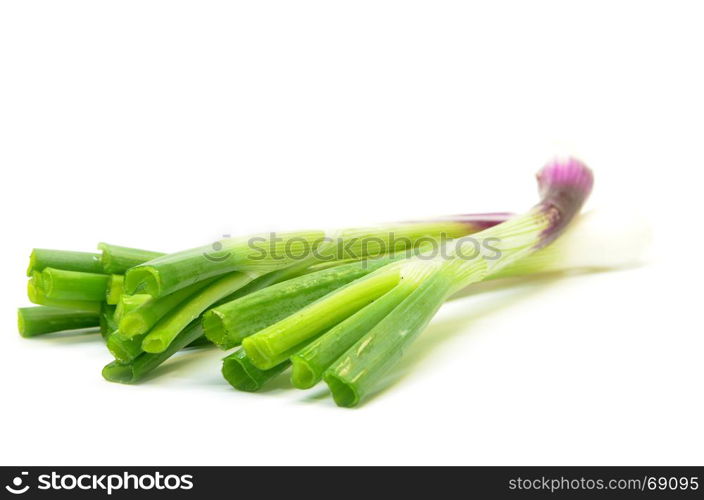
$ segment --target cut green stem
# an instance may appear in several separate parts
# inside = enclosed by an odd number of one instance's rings
[[[126,288],[129,294],[141,289],[154,296],[163,296],[204,279],[234,271],[246,271],[266,274],[305,261],[310,263],[355,260],[413,249],[417,245],[431,240],[454,238],[472,233],[504,220],[495,213],[485,219],[480,216],[462,216],[440,220],[385,225],[374,228],[355,228],[342,230],[330,235],[318,230],[278,234],[270,234],[223,240],[210,245],[163,256],[129,270],[126,276]]]
[[[387,272],[379,274],[373,273],[362,280],[355,281],[318,301],[255,334],[245,338],[242,342],[243,347],[254,365],[263,370],[270,369],[282,362],[295,351],[296,347],[313,338],[375,300],[396,285],[400,279],[399,273]]]
[[[240,344],[244,338],[265,328],[292,314],[327,294],[371,272],[388,262],[388,259],[378,259],[373,261],[354,262],[293,278],[274,285],[263,288],[258,291],[216,307],[206,313],[203,318],[203,324],[206,336],[225,350]]]
[[[325,372],[324,379],[331,391],[337,405],[345,407],[355,406],[374,389],[379,377],[390,363],[394,362],[401,356],[403,349],[427,324],[445,300],[451,289],[451,281],[438,273],[425,281],[373,328],[364,335],[341,357]]]
[[[163,253],[114,245],[104,243],[99,243],[98,248],[103,252],[99,257],[100,265],[103,272],[113,274],[124,274],[128,269],[164,255]]]
[[[208,286],[217,278],[213,278],[190,286],[165,297],[154,298],[149,295],[141,295],[148,298],[148,300],[128,312],[121,315],[119,323],[121,333],[126,337],[131,337],[146,333],[163,317],[190,297],[202,289]]]
[[[31,276],[34,271],[41,271],[47,268],[63,269],[63,270],[94,273],[103,273],[102,267],[99,254],[91,253],[37,248],[32,251],[30,255],[30,262],[27,271],[27,276]]]
[[[198,321],[194,321],[181,331],[165,351],[158,353],[141,353],[126,362],[115,361],[110,363],[103,368],[102,375],[107,381],[129,384],[138,382],[177,352],[188,346],[193,346],[206,345],[200,340],[203,336],[202,327]]]
[[[146,335],[142,334],[127,338],[122,334],[115,336],[109,344],[110,349],[119,361],[111,364],[109,370],[103,373],[106,378],[113,377],[117,381],[128,383],[138,381],[146,372],[148,366],[150,371],[155,366],[161,363],[180,349],[176,348],[181,344],[180,339],[184,336],[189,340],[193,333],[192,324],[183,330],[163,353],[144,353],[141,343]],[[232,299],[237,295],[250,293],[274,283],[299,274],[305,270],[294,267],[278,271],[257,278],[238,290],[227,296],[224,300]],[[212,345],[210,341],[201,334],[186,346],[193,347]],[[123,365],[143,356],[144,358],[143,364],[134,369]],[[196,293],[201,288],[196,286]],[[195,323],[201,323],[199,318]]]
[[[43,291],[36,286],[36,279],[34,278],[28,281],[27,289],[28,297],[31,302],[39,305],[43,305],[53,307],[98,313],[100,312],[102,302],[96,301],[74,300],[67,300],[55,299],[47,297]]]
[[[389,292],[340,323],[296,353],[290,358],[293,365],[291,380],[295,388],[306,389],[312,387],[322,380],[323,373],[356,342],[387,315],[413,291],[413,287],[401,283]]]
[[[166,316],[154,326],[144,339],[142,347],[145,352],[158,353],[166,350],[175,337],[191,322],[195,320],[206,310],[218,301],[228,296],[244,286],[255,278],[256,274],[235,272],[224,276],[197,293],[176,310]]]
[[[224,378],[237,390],[248,392],[254,392],[258,391],[268,382],[280,374],[290,366],[290,362],[287,360],[274,367],[267,370],[262,370],[256,367],[248,357],[243,349],[239,349],[223,359],[222,373]]]
[[[380,379],[400,357],[403,352],[430,320],[440,306],[453,292],[470,284],[478,282],[546,246],[560,235],[578,212],[591,190],[593,182],[591,171],[580,162],[571,159],[564,162],[557,161],[546,166],[538,175],[541,202],[524,214],[481,232],[475,239],[460,238],[449,247],[447,257],[426,261],[417,258],[409,259],[408,265],[420,267],[437,267],[412,294],[359,340],[325,372],[324,377],[338,406],[354,406],[371,393]],[[477,238],[484,243],[491,242],[493,252],[491,258],[476,250]],[[378,273],[385,272],[383,267]],[[358,280],[363,282],[369,277]]]
[[[114,318],[119,324],[124,316],[137,309],[149,302],[152,297],[146,294],[138,294],[134,295],[121,295],[117,305]]]
[[[54,332],[87,328],[99,326],[100,320],[100,314],[93,312],[81,311],[44,306],[37,306],[33,307],[18,308],[18,328],[21,336],[27,338]]]
[[[108,349],[113,356],[120,362],[127,363],[135,359],[141,354],[143,353],[142,344],[145,335],[141,335],[129,338],[122,335],[118,329],[108,335],[106,343]]]
[[[105,274],[89,273],[49,268],[45,268],[41,273],[41,278],[37,285],[47,298],[54,299],[74,301],[104,301],[106,296],[109,276]]]

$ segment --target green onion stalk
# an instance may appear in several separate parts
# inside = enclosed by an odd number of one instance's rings
[[[242,340],[243,349],[250,362],[259,370],[270,370],[293,356],[295,384],[307,387],[316,380],[319,369],[309,367],[326,366],[323,377],[330,388],[335,402],[341,406],[355,406],[374,389],[382,375],[388,371],[404,350],[427,324],[445,300],[462,288],[482,280],[545,247],[559,236],[578,212],[592,188],[593,178],[590,170],[579,161],[572,159],[549,164],[539,173],[538,178],[542,201],[527,213],[487,229],[472,237],[463,237],[445,244],[440,254],[426,252],[409,258],[389,263],[325,296],[291,315]],[[491,244],[491,252],[485,252],[487,242]]]
[[[533,274],[581,270],[600,270],[631,266],[639,262],[650,237],[648,227],[644,220],[620,213],[616,216],[607,212],[592,211],[576,218],[564,235],[546,247],[490,275],[487,279],[510,278]],[[377,261],[365,268],[361,263],[340,266],[335,272],[324,270],[303,276],[260,290],[240,299],[229,302],[210,310],[203,317],[203,324],[207,338],[226,350],[239,344],[242,339],[278,321],[342,286],[379,268]],[[309,347],[303,348],[277,367],[283,370],[293,363],[292,382],[295,387],[305,390],[321,381],[324,371],[365,332],[381,320],[386,312],[388,303],[394,304],[407,293],[408,288],[400,287],[394,292],[371,304],[336,326],[334,331],[319,341],[313,341]],[[256,369],[242,349],[223,359],[223,375],[235,388],[251,391],[261,387],[269,371]],[[256,384],[251,384],[251,379],[257,380]]]
[[[401,236],[381,232],[372,237],[366,236],[377,242],[376,252],[385,249],[375,238],[387,235],[389,241],[413,241],[412,245],[392,244],[394,250],[380,256],[367,252],[364,260],[348,259],[333,262],[337,264],[314,262],[308,269],[308,273],[262,289],[245,297],[222,304],[205,313],[203,317],[203,325],[207,338],[225,350],[238,345],[244,338],[289,316],[294,312],[335,290],[391,262],[401,260],[424,249],[435,248],[442,242],[443,238],[418,237],[413,240],[409,237],[410,230],[406,228]],[[438,234],[448,235],[459,223],[463,228],[461,232],[469,234],[509,219],[510,213],[490,213],[457,216],[439,219],[432,223],[407,223],[416,228],[419,234],[429,231],[428,227],[435,227]],[[394,226],[386,226],[385,231],[394,231]],[[349,235],[353,229],[340,232]],[[354,230],[358,235],[361,230]]]
[[[97,246],[101,251],[99,258],[101,270],[108,274],[124,274],[128,269],[148,261],[164,255],[163,253],[109,244],[107,243],[101,243]]]
[[[102,302],[94,300],[70,300],[51,298],[47,296],[42,287],[38,287],[38,282],[41,278],[40,272],[35,272],[33,278],[28,281],[27,288],[27,294],[30,301],[35,304],[59,308],[93,312],[99,314]]]
[[[155,298],[150,295],[142,294],[137,294],[148,299],[138,306],[120,316],[119,327],[120,331],[128,338],[147,333],[158,321],[171,311],[197,292],[212,283],[214,279],[203,281],[182,289],[172,294],[163,297]]]
[[[159,257],[127,270],[125,286],[128,294],[142,291],[156,297],[164,296],[203,280],[228,273],[239,272],[260,276],[307,261],[309,266],[340,261],[360,259],[405,251],[430,240],[456,238],[479,231],[506,219],[506,214],[487,214],[483,215],[464,215],[445,219],[384,225],[376,228],[352,228],[330,233],[318,230],[294,232],[281,234],[264,234],[238,238],[228,238],[206,246]]]
[[[167,349],[159,353],[150,353],[140,352],[131,358],[117,359],[104,367],[102,371],[103,376],[107,381],[129,384],[135,383],[140,381],[169,358],[179,351],[189,346],[196,347],[204,344],[199,340],[203,338],[202,328],[199,321],[194,321],[181,331]]]
[[[34,271],[32,279],[34,284],[43,295],[50,299],[70,301],[91,301],[100,302],[105,301],[110,275],[82,272],[51,268],[45,268],[40,272]]]
[[[202,282],[192,285],[186,289],[182,289],[169,296],[154,299],[155,304],[188,289],[196,291],[190,293],[187,299],[172,307],[170,312],[162,317],[147,333],[143,335],[141,347],[145,352],[156,353],[165,351],[174,340],[187,325],[198,318],[209,308],[215,305],[232,300],[273,284],[307,272],[308,262],[304,261],[286,268],[259,276],[254,272],[235,272],[207,280],[204,287]],[[134,312],[143,314],[142,307]],[[124,322],[122,317],[119,322]]]
[[[141,381],[146,375],[184,347],[193,347],[213,344],[204,337],[200,319],[195,319],[182,328],[174,328],[178,323],[183,324],[184,318],[194,317],[196,310],[231,288],[222,285],[235,283],[243,278],[234,273],[236,279],[225,281],[220,278],[213,278],[206,282],[202,282],[165,297],[148,300],[141,305],[123,315],[119,322],[120,328],[113,332],[107,339],[108,348],[117,360],[104,368],[103,375],[109,382],[134,383]],[[255,279],[237,289],[222,300],[226,301],[241,297],[281,281],[288,279],[306,271],[305,267],[301,265],[270,273]],[[161,340],[164,331],[173,337],[166,347],[161,352],[145,352],[142,347],[145,340],[155,329]],[[166,320],[159,322],[154,330],[143,332],[144,321],[150,322],[161,313]],[[126,323],[129,331],[134,326],[130,319],[134,315],[140,319],[135,323],[141,328],[137,332],[133,330],[126,334],[121,329]],[[163,303],[176,294],[181,294],[181,302]],[[173,330],[177,330],[174,337]]]
[[[92,311],[83,311],[45,306],[36,306],[32,307],[18,308],[18,328],[20,335],[26,338],[33,337],[49,333],[95,327],[99,326],[100,322],[100,314]]]
[[[147,333],[142,342],[142,349],[149,353],[159,353],[165,351],[184,328],[199,317],[202,313],[215,303],[227,297],[255,279],[257,275],[253,273],[241,272],[233,272],[221,277],[206,287],[198,291],[164,317]]]
[[[126,323],[121,338],[145,334],[140,347],[147,353],[162,353],[187,325],[217,303],[233,298],[239,290],[260,279],[265,280],[264,276],[280,273],[287,275],[305,273],[309,267],[323,260],[334,262],[340,254],[332,252],[331,243],[324,251],[322,246],[310,249],[311,240],[304,237],[304,233],[292,233],[296,236],[273,237],[268,241],[277,245],[263,262],[255,256],[245,256],[245,252],[252,252],[251,244],[257,237],[246,239],[247,245],[237,250],[231,242],[228,247],[228,254],[232,259],[238,252],[244,256],[238,262],[243,269],[203,278],[210,275],[199,271],[204,266],[211,270],[221,270],[225,259],[206,253],[202,249],[161,257],[127,271],[125,286],[127,292],[146,292],[155,298],[154,303],[144,309],[155,311],[161,302],[167,305],[150,317],[139,312],[124,318],[118,314],[121,323]],[[500,214],[490,214],[483,216],[460,216],[453,220],[444,220],[404,224],[400,226],[386,226],[384,231],[373,232],[359,229],[340,231],[341,237],[332,241],[338,244],[347,242],[344,257],[391,251],[397,252],[411,247],[429,236],[465,234],[496,223],[506,217]],[[198,286],[197,294],[188,293],[188,300],[179,299],[183,290],[191,290]],[[168,283],[171,278],[181,280],[172,287]],[[207,286],[200,286],[205,281]]]
[[[36,248],[31,252],[29,265],[27,271],[27,276],[32,276],[33,273],[42,271],[46,268],[52,268],[70,271],[93,273],[104,273],[100,254],[92,253],[60,250],[44,249]]]
[[[138,356],[143,353],[141,345],[144,335],[133,337],[126,337],[117,329],[110,332],[106,338],[106,346],[115,359],[122,362],[130,362]]]
[[[290,365],[290,361],[283,362],[267,370],[262,370],[255,367],[243,349],[238,349],[223,360],[222,371],[223,377],[237,390],[248,392],[255,392],[261,390],[265,384],[286,370]]]
[[[225,303],[212,309],[203,315],[203,324],[206,336],[214,343],[226,350],[239,345],[244,338],[279,321],[327,294],[367,274],[391,261],[391,256],[367,261],[354,262],[300,276],[262,289],[256,292]]]
[[[226,350],[239,345],[243,339],[281,320],[333,291],[390,263],[405,259],[406,255],[388,255],[381,258],[339,264],[333,268],[324,268],[266,288],[213,308],[203,315],[203,324],[206,337],[221,348]],[[531,254],[489,275],[487,279],[514,277],[532,274],[591,268],[613,268],[632,263],[644,245],[643,237],[647,238],[647,230],[640,220],[623,220],[623,216],[616,217],[612,214],[597,211],[581,215],[567,234],[545,248]],[[631,228],[628,237],[623,237],[624,228]],[[608,246],[608,252],[599,250]],[[318,269],[319,265],[310,269]]]
[[[141,307],[150,302],[152,298],[150,295],[145,294],[125,295],[124,294],[119,297],[115,312],[114,319],[119,323],[124,316]]]

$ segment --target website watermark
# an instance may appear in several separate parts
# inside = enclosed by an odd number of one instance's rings
[[[324,236],[316,238],[271,232],[265,235],[252,236],[244,240],[233,240],[227,235],[212,244],[202,255],[211,262],[222,262],[228,260],[234,251],[250,261],[303,261],[330,262],[372,259],[388,255],[392,255],[430,260],[455,258],[470,260],[480,257],[487,260],[498,260],[502,257],[501,239],[496,237],[475,238],[471,236],[453,238],[444,232],[436,236],[422,236],[414,238],[392,232],[370,236],[349,237],[335,236]]]
[[[695,491],[699,489],[699,476],[658,476],[646,475],[642,477],[628,478],[588,478],[547,477],[543,476],[531,478],[519,477],[511,478],[508,482],[508,489],[514,491],[538,491],[554,493],[565,491],[638,491],[642,492],[651,491]]]
[[[22,495],[31,490],[46,491],[76,491],[74,490],[101,492],[110,495],[117,491],[133,490],[138,491],[161,490],[165,491],[190,490],[195,486],[192,474],[163,474],[159,472],[135,474],[128,472],[105,474],[64,474],[54,471],[50,473],[37,475],[34,479],[30,476],[28,471],[23,471],[11,480],[11,484],[5,485],[5,490],[14,495]]]

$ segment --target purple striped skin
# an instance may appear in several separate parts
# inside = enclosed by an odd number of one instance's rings
[[[434,218],[430,220],[430,222],[434,221],[439,222],[457,222],[468,226],[472,233],[481,231],[504,222],[515,215],[515,214],[507,212],[496,212],[495,213],[463,214]]]
[[[537,248],[541,248],[549,244],[560,235],[575,215],[577,215],[592,189],[594,180],[592,172],[584,163],[574,158],[569,158],[562,160],[555,160],[544,167],[537,175],[539,190],[542,200],[536,208],[546,214],[550,220],[549,227],[542,232]]]
[[[469,225],[477,231],[481,231],[489,228],[504,222],[515,215],[515,214],[507,212],[498,212],[496,213],[470,214],[462,214],[452,217],[452,219]]]

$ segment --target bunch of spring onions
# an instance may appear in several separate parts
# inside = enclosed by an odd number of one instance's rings
[[[53,332],[91,328],[99,329],[114,360],[102,369],[103,378],[113,382],[136,383],[176,353],[188,347],[216,345],[232,352],[223,359],[222,374],[235,389],[253,392],[290,367],[292,386],[305,390],[324,380],[338,406],[355,406],[374,391],[381,379],[429,322],[443,303],[463,288],[483,280],[578,268],[622,266],[632,261],[635,251],[615,252],[605,259],[599,247],[605,239],[593,238],[590,215],[576,217],[592,188],[592,171],[575,159],[550,162],[538,175],[540,202],[523,215],[496,213],[460,216],[331,232],[307,231],[226,239],[212,245],[169,254],[100,243],[98,253],[35,249],[30,256],[28,291],[30,301],[39,305],[18,309],[20,335],[30,337]]]

